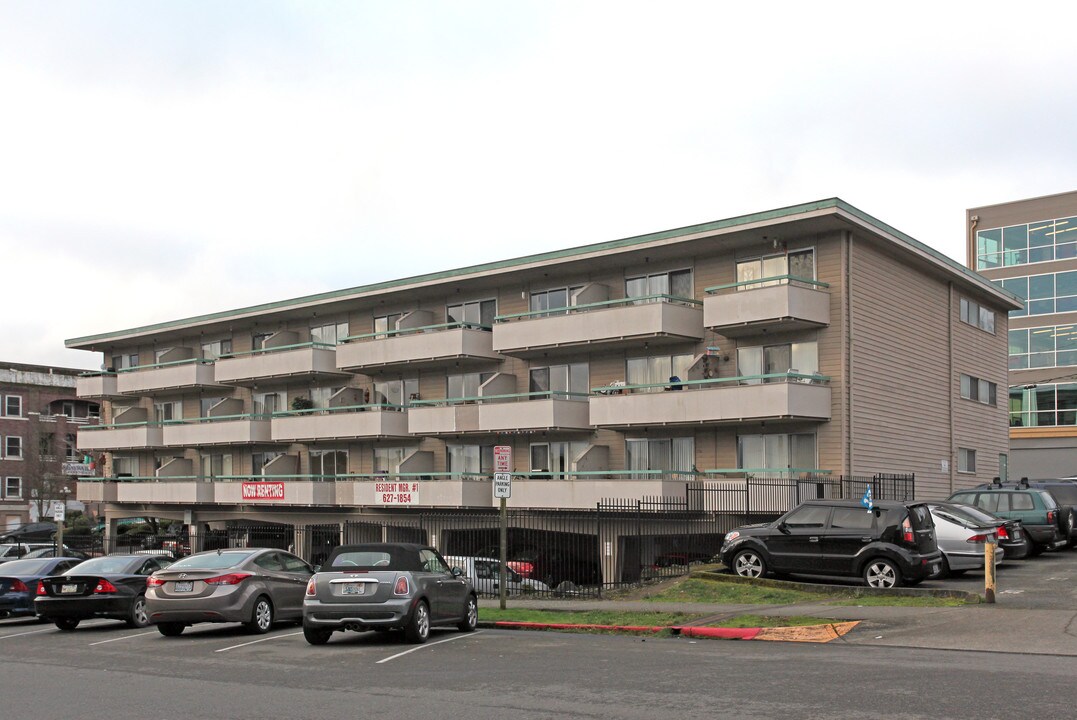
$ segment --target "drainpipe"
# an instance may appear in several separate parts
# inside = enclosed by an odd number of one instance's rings
[[[845,474],[852,475],[853,450],[852,371],[852,332],[851,291],[851,267],[852,235],[851,231],[846,231],[843,245],[843,259],[844,290],[842,296],[842,315],[844,328],[842,334],[842,353],[844,368],[842,383],[843,397],[843,454],[842,467]]]

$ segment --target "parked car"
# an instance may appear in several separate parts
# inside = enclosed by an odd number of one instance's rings
[[[1020,521],[1032,544],[1030,555],[1037,555],[1045,550],[1064,546],[1068,541],[1068,528],[1063,529],[1063,516],[1053,497],[1047,491],[1031,488],[1020,488],[992,485],[958,491],[949,496],[948,501],[973,505],[1003,518]]]
[[[52,543],[27,543],[16,542],[0,544],[0,563],[5,563],[25,557],[27,554],[43,548],[52,548]]]
[[[299,557],[281,550],[263,548],[204,551],[188,556],[151,575],[147,581],[146,612],[161,634],[168,637],[180,635],[188,625],[203,622],[241,622],[252,632],[266,633],[277,620],[301,620],[305,586],[314,572],[313,567]],[[144,552],[166,552],[149,550]]]
[[[25,554],[22,559],[51,558],[56,557],[56,550],[55,545],[50,544],[43,547],[40,547]],[[60,553],[60,557],[69,558],[75,558],[81,560],[89,559],[89,555],[85,553],[71,548],[65,544]]]
[[[1023,477],[1018,483],[997,483],[979,486],[983,488],[1002,487],[1016,489],[1032,488],[1048,492],[1058,505],[1060,513],[1060,526],[1068,541],[1070,547],[1077,545],[1077,482],[1071,479],[1052,479],[1030,480]]]
[[[873,509],[867,510],[856,501],[833,501],[817,500],[804,503],[772,522],[741,527],[727,534],[721,550],[721,561],[736,574],[743,577],[761,577],[769,572],[854,577],[861,577],[870,587],[889,588],[905,584],[915,584],[941,571],[942,555],[938,548],[931,514],[926,504],[915,502],[875,501]]]
[[[420,644],[427,640],[432,625],[454,625],[463,632],[473,631],[477,624],[477,601],[475,587],[460,570],[453,571],[443,557],[433,548],[415,544],[397,543],[372,543],[336,547],[307,585],[303,611],[303,631],[308,643],[318,645],[328,642],[333,632],[346,630],[403,629],[407,641]]]
[[[454,556],[446,556],[445,559],[452,569],[458,568],[470,579],[477,593],[488,595],[500,595],[500,560],[493,558]],[[512,595],[531,593],[549,592],[550,588],[546,584],[532,578],[524,578],[506,565],[506,593]]]
[[[42,542],[51,540],[58,529],[55,523],[47,522],[36,522],[22,525],[12,530],[0,534],[0,543],[15,543]]]
[[[0,570],[0,617],[19,616],[34,616],[34,600],[38,582],[45,576],[61,573],[82,562],[81,559],[68,557],[50,558],[33,559],[25,558],[5,563]]]
[[[966,515],[954,510],[957,505],[930,503],[928,505],[935,527],[937,542],[943,555],[940,577],[957,576],[969,570],[977,570],[985,568],[985,546],[990,539],[997,538],[999,531],[1006,532],[1004,523],[998,523],[975,521]],[[1001,563],[1005,556],[1005,548],[999,547],[995,554],[995,564]]]
[[[61,574],[43,578],[38,582],[34,607],[37,615],[44,621],[52,621],[59,629],[67,631],[74,630],[82,619],[109,618],[123,620],[133,627],[146,627],[150,622],[147,612],[145,595],[147,578],[154,572],[167,566],[170,561],[163,558],[138,555],[109,555],[84,561]]]
[[[971,522],[997,526],[998,543],[999,547],[1005,550],[1007,560],[1014,560],[1026,558],[1029,554],[1031,549],[1031,540],[1018,520],[1007,520],[975,506],[959,503],[938,502],[931,504],[946,507],[949,511],[962,517],[967,517]]]

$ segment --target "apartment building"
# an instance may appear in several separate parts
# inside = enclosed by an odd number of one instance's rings
[[[77,450],[77,429],[97,421],[100,404],[76,397],[76,378],[83,370],[28,364],[0,363],[0,493],[0,527],[11,529],[27,522],[36,521],[43,510],[41,500],[62,499],[62,485],[70,479],[62,475],[63,462],[82,459]],[[70,482],[72,500],[76,485]]]
[[[837,198],[677,229],[73,339],[66,346],[100,354],[107,371],[78,379],[78,397],[103,402],[105,424],[79,429],[79,448],[106,456],[105,481],[79,483],[79,499],[104,502],[110,520],[148,514],[192,523],[237,520],[286,523],[327,523],[415,508],[468,509],[497,507],[491,488],[495,446],[512,447],[512,508],[593,508],[602,498],[684,497],[686,482],[732,482],[747,475],[914,473],[919,496],[933,499],[999,474],[1007,454],[1007,411],[997,392],[1006,385],[1007,313],[1022,306],[1010,292]]]
[[[1010,477],[1040,478],[1077,476],[1077,191],[969,209],[967,213],[967,265],[1023,300],[1022,307],[1010,311],[1008,332],[1009,374]]]

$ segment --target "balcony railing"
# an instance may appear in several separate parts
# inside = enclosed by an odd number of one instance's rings
[[[649,342],[671,342],[702,339],[702,301],[664,294],[657,294],[639,297],[623,298],[559,308],[496,316],[493,331],[493,349],[499,352],[520,355],[560,348],[574,348],[599,344],[606,346],[632,345],[645,336]]]
[[[210,445],[225,445],[267,443],[272,441],[271,432],[271,414],[240,414],[163,421],[162,443],[167,447],[194,447]]]
[[[592,428],[588,413],[588,393],[570,392],[560,390],[413,401],[408,424],[411,433],[417,435],[436,435],[440,434],[545,431],[557,430],[574,431],[588,431]]]
[[[76,380],[76,393],[78,398],[110,398],[123,397],[117,388],[117,375],[113,372],[82,373]]]
[[[409,328],[389,330],[346,337],[337,348],[337,366],[342,369],[353,370],[389,369],[396,367],[435,367],[457,362],[480,363],[505,359],[492,349],[491,328],[481,324],[465,322],[451,322]]]
[[[143,421],[144,422],[118,423],[103,425],[88,425],[79,427],[77,433],[77,444],[79,449],[85,451],[98,451],[136,449],[149,449],[162,447],[162,429],[159,423]]]
[[[384,403],[369,404],[275,412],[272,417],[272,440],[277,441],[297,441],[321,439],[368,438],[399,438],[410,437],[406,407]]]
[[[191,389],[224,389],[215,382],[214,361],[196,358],[136,366],[117,370],[117,391],[124,395],[141,395],[164,391],[175,391]]]
[[[709,287],[704,290],[711,296],[704,300],[704,325],[727,337],[738,337],[768,331],[794,331],[830,325],[830,309],[829,284],[812,279],[790,275],[781,275]]]
[[[215,378],[217,382],[238,385],[250,385],[270,378],[317,379],[348,376],[336,367],[336,345],[318,342],[308,342],[232,353],[221,357],[216,361]]]

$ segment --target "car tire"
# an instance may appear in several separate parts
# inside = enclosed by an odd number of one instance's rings
[[[183,623],[169,622],[157,624],[157,628],[161,635],[168,637],[176,637],[181,635],[186,627]]]
[[[144,595],[139,595],[133,600],[132,605],[127,618],[125,619],[128,626],[135,628],[143,628],[148,626],[150,622],[146,606],[146,599]]]
[[[477,626],[478,617],[477,600],[475,595],[469,594],[465,605],[463,618],[457,627],[461,632],[471,632],[475,630]]]
[[[73,631],[80,624],[80,620],[76,618],[59,618],[54,620],[54,623],[57,628],[62,631]]]
[[[763,577],[767,571],[766,563],[761,554],[757,551],[753,549],[747,549],[739,552],[735,555],[732,563],[733,567],[733,572],[740,577],[757,578]]]
[[[328,643],[332,635],[333,631],[328,629],[316,628],[304,626],[303,633],[305,640],[312,645],[323,645]]]
[[[863,576],[864,580],[869,587],[883,589],[888,589],[900,586],[901,582],[901,573],[897,566],[890,560],[883,558],[874,558],[865,565]]]
[[[257,597],[252,612],[251,620],[245,623],[246,628],[251,632],[258,634],[265,634],[271,629],[274,619],[274,613],[272,603],[265,595]]]
[[[947,557],[943,553],[941,560],[941,570],[939,574],[938,579],[945,579],[952,576],[952,572]]]
[[[405,629],[405,639],[409,642],[415,644],[420,644],[425,643],[429,635],[430,625],[430,618],[428,605],[425,600],[420,600],[416,605]]]

